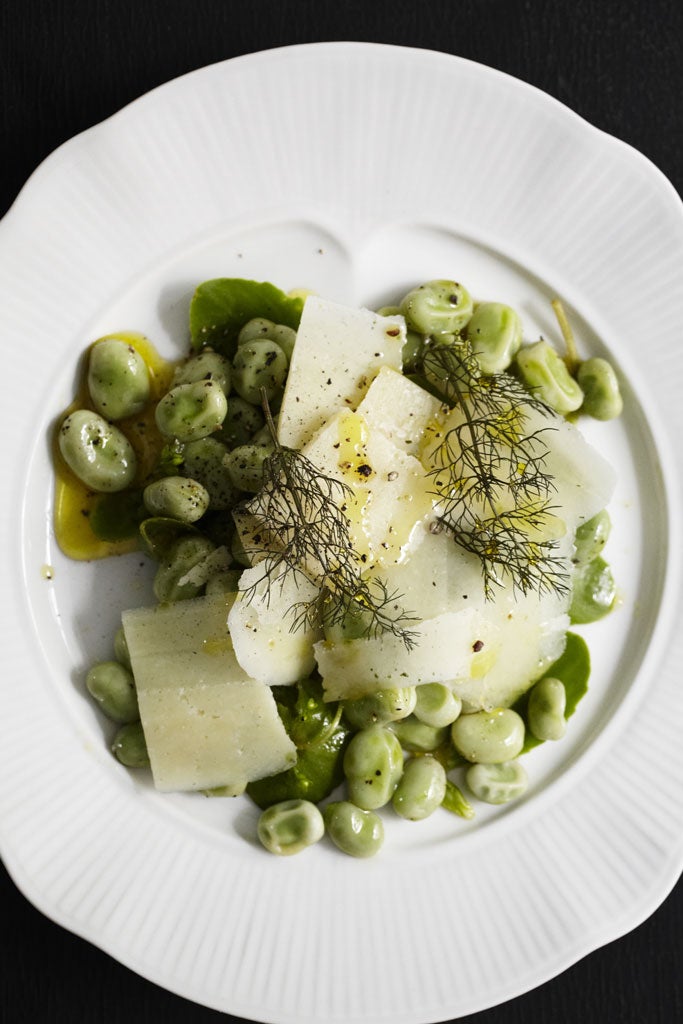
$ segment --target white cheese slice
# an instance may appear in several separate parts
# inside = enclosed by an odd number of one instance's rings
[[[399,638],[386,637],[317,643],[315,651],[327,699],[351,698],[388,687],[439,681],[450,685],[469,711],[511,705],[563,651],[568,621],[569,594],[521,595],[510,584],[497,590],[493,599],[486,601],[479,558],[460,548],[446,531],[431,534],[428,523],[421,523],[413,535],[409,557],[400,564],[386,567],[381,574],[389,591],[397,594],[397,600],[407,613],[418,617],[416,647],[409,653]],[[570,538],[557,551],[566,557]]]
[[[606,507],[613,493],[616,477],[614,469],[573,424],[550,411],[545,415],[529,407],[525,412],[523,428],[526,435],[538,437],[539,468],[551,478],[551,484],[547,501],[553,512],[547,524],[550,535],[555,539],[567,532],[573,533],[579,525]],[[421,459],[426,471],[439,470],[438,452],[444,436],[461,425],[464,419],[462,408],[456,407],[450,411],[423,449]],[[432,477],[435,487],[446,486],[448,476],[445,472]],[[450,433],[451,460],[457,450],[456,434]],[[505,504],[505,495],[501,488],[498,493],[501,509]],[[552,517],[561,520],[562,526],[551,522]],[[490,514],[485,507],[482,514]]]
[[[124,611],[123,624],[138,695],[139,708],[155,785],[161,791],[202,790],[226,786],[238,793],[251,781],[285,770],[296,761],[296,750],[283,727],[270,688],[250,678],[237,661],[227,629],[227,616],[233,598],[229,595],[213,595],[167,605]]]
[[[438,430],[448,408],[421,387],[391,367],[385,365],[379,371],[357,409],[372,431],[378,430],[388,439],[408,453],[418,457],[423,446],[428,442],[434,431]]]
[[[278,422],[278,439],[282,445],[300,449],[313,437],[333,412],[341,408],[356,408],[381,366],[388,365],[400,370],[402,366],[402,350],[406,334],[405,322],[401,316],[382,316],[366,309],[354,309],[310,295],[305,302],[292,357]]]
[[[228,616],[228,625],[236,657],[244,670],[255,679],[270,686],[293,683],[308,676],[316,666],[312,645],[322,637],[320,625],[313,628],[305,623],[294,629],[294,608],[315,601],[320,590],[300,573],[287,572],[281,567],[268,576],[269,562],[264,560],[252,568],[245,570],[240,579],[240,590]],[[253,593],[248,600],[244,593],[252,588]]]
[[[474,608],[448,613],[414,624],[415,646],[409,650],[401,638],[387,632],[375,637],[334,642],[323,640],[314,646],[326,700],[353,699],[382,689],[409,686],[468,677],[480,643],[488,643],[491,627]]]
[[[377,429],[371,430],[362,416],[352,411],[336,413],[304,449],[305,456],[324,474],[344,483],[350,489],[341,506],[349,521],[351,545],[360,558],[364,570],[374,565],[383,566],[402,561],[416,525],[431,513],[433,500],[429,481],[419,460],[398,447]]]
[[[616,482],[616,472],[609,462],[591,445],[577,427],[560,416],[552,415],[548,417],[530,409],[525,429],[529,432],[547,430],[543,437],[549,449],[544,468],[552,477],[556,486],[556,491],[550,495],[550,503],[561,507],[562,511],[558,513],[572,530],[606,507],[612,496]]]

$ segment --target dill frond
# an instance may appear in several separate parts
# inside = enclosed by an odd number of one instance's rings
[[[399,594],[389,592],[382,580],[362,577],[363,563],[350,538],[350,524],[343,508],[354,492],[346,483],[324,474],[303,453],[278,443],[270,414],[266,411],[275,449],[264,462],[262,490],[232,513],[237,522],[242,518],[242,538],[247,555],[263,564],[264,571],[259,582],[281,586],[287,574],[300,574],[319,587],[319,593],[313,600],[296,603],[289,610],[292,631],[322,621],[327,626],[341,624],[347,616],[362,617],[363,627],[356,635],[372,637],[389,632],[400,638],[409,650],[414,646],[418,635],[407,627],[414,619],[401,607]],[[247,600],[253,597],[257,585],[242,592]]]
[[[482,568],[486,598],[492,598],[496,588],[511,579],[513,587],[525,595],[531,591],[565,593],[568,588],[568,574],[553,537],[553,480],[544,470],[548,448],[544,434],[550,427],[526,432],[529,409],[548,415],[550,410],[524,388],[520,381],[506,373],[483,375],[467,341],[459,338],[454,344],[429,347],[423,359],[423,371],[453,410],[449,428],[433,454],[431,476],[438,501],[439,520],[459,544],[479,558]]]

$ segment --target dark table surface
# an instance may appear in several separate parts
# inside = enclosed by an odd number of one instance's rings
[[[456,54],[505,71],[548,92],[600,128],[635,146],[654,162],[683,194],[683,4],[678,0],[392,0],[90,0],[89,4],[57,0],[3,0],[0,10],[0,216],[8,209],[28,175],[57,145],[108,116],[149,89],[205,64],[276,46],[328,40],[359,40],[417,46]],[[68,1022],[72,1024],[198,1024],[231,1019],[163,991],[42,916],[22,896],[1,868],[0,1024]],[[679,883],[655,913],[631,933],[588,956],[560,976],[515,1001],[463,1018],[469,1024],[516,1024],[551,1021],[557,1024],[674,1024],[683,1020],[683,881]]]

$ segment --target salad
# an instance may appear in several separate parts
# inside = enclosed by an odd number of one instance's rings
[[[85,685],[103,713],[119,726],[111,750],[129,768],[150,768],[156,789],[249,798],[261,809],[257,835],[271,852],[290,855],[327,836],[347,855],[369,857],[381,849],[387,812],[415,822],[438,812],[472,819],[478,800],[499,805],[521,797],[528,783],[522,755],[538,743],[559,741],[588,684],[591,659],[584,639],[570,628],[605,616],[616,604],[616,586],[602,551],[609,537],[614,471],[583,437],[576,422],[582,415],[608,421],[621,413],[617,374],[604,358],[581,358],[562,305],[554,302],[560,344],[525,338],[517,311],[497,301],[478,301],[456,280],[429,281],[413,288],[395,307],[357,310],[306,292],[286,294],[270,283],[223,278],[198,285],[189,309],[190,353],[175,362],[162,361],[147,338],[130,332],[107,335],[90,345],[82,385],[56,430],[55,532],[66,555],[89,560],[141,549],[156,565],[150,604],[124,611],[110,660],[91,666]]]

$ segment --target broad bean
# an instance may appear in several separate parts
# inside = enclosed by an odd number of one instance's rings
[[[255,340],[273,340],[272,333],[275,327],[275,323],[267,318],[260,317],[256,317],[245,323],[238,333],[237,342],[238,347]]]
[[[414,821],[421,820],[429,816],[442,804],[446,791],[446,774],[442,765],[433,757],[427,755],[410,758],[405,764],[403,772],[392,798],[393,809],[403,818]]]
[[[600,555],[609,537],[611,530],[611,520],[608,511],[605,508],[577,528],[575,539],[574,563],[578,565],[584,565]]]
[[[514,309],[504,304],[495,302],[485,302],[477,305],[467,326],[467,337],[471,344],[473,352],[481,369],[484,374],[494,374],[506,370],[521,347],[522,341],[522,328],[520,318]]]
[[[187,477],[169,476],[153,482],[143,490],[143,500],[146,508],[152,516],[166,516],[187,523],[193,523],[202,517],[209,507],[210,497],[205,487],[197,481]]]
[[[344,853],[359,858],[374,856],[382,846],[384,838],[384,828],[382,820],[374,811],[361,809],[349,801],[338,801],[328,804],[323,813],[327,833],[336,846]]]
[[[416,699],[416,687],[411,687],[380,690],[366,696],[346,702],[344,706],[344,712],[349,722],[357,729],[364,729],[376,724],[384,724],[397,721],[410,715],[415,707]]]
[[[415,717],[425,724],[439,729],[452,724],[461,713],[462,703],[449,686],[442,683],[426,683],[416,687],[416,701],[414,711]]]
[[[245,343],[238,348],[233,361],[233,388],[242,399],[255,405],[260,405],[262,401],[262,389],[270,402],[281,390],[287,374],[287,357],[277,343],[269,340],[253,340]]]
[[[403,755],[399,741],[391,731],[379,725],[357,732],[351,740],[344,754],[343,764],[350,800],[359,807],[365,810],[374,810],[388,803],[393,794],[403,769]]]
[[[239,490],[253,493],[261,489],[264,481],[263,468],[265,461],[274,449],[272,442],[270,446],[254,444],[247,444],[238,446],[227,453],[224,459],[224,464],[235,487]]]
[[[139,717],[138,703],[133,676],[129,669],[117,661],[103,661],[92,666],[86,676],[86,687],[103,712],[112,720],[122,724],[136,721]]]
[[[230,396],[227,415],[217,436],[229,448],[248,443],[256,433],[264,427],[265,421],[263,413],[259,406],[246,401],[238,395]]]
[[[163,436],[177,439],[182,442],[189,442],[206,437],[219,429],[227,414],[228,402],[220,384],[211,379],[175,385],[158,403],[155,413],[156,424]]]
[[[584,397],[581,411],[598,420],[605,421],[618,417],[623,410],[623,402],[620,392],[619,384],[615,371],[608,361],[598,357],[593,357],[580,364],[577,374],[577,380],[584,393]]]
[[[90,350],[88,365],[87,385],[95,410],[109,421],[118,420],[137,414],[143,409],[150,397],[150,382],[148,368],[142,356],[132,345],[117,337],[106,337],[94,343]]]
[[[407,717],[391,723],[391,727],[404,750],[417,753],[431,753],[444,744],[448,737],[448,727],[435,727],[419,720],[414,713]]]
[[[446,333],[457,333],[465,327],[473,313],[473,301],[467,289],[459,282],[444,280],[433,280],[425,283],[412,290],[405,296],[399,306],[408,327],[423,335],[436,335]]]
[[[570,374],[565,362],[551,345],[543,340],[539,341],[520,349],[515,358],[516,365],[525,383],[534,396],[544,402],[560,415],[566,415],[579,409],[584,399],[583,391],[577,382]]]
[[[109,423],[96,412],[81,409],[73,412],[66,417],[60,428],[58,441],[60,451],[66,463],[78,479],[94,492],[109,493],[125,490],[133,482],[137,469],[137,460],[133,447],[120,429]]]
[[[575,624],[584,624],[597,621],[612,611],[616,598],[616,586],[612,572],[607,562],[599,556],[587,563],[576,566],[573,575],[572,598],[569,613],[571,622]]]
[[[180,538],[172,544],[167,556],[158,567],[153,583],[153,591],[158,602],[165,603],[188,599],[198,595],[203,587],[184,579],[190,570],[203,561],[215,550],[214,544],[207,538],[199,534],[192,534]]]
[[[482,710],[460,716],[451,727],[452,741],[457,751],[470,762],[492,764],[512,760],[521,752],[524,743],[525,731],[524,721],[518,713],[509,708],[497,708],[491,711]]]
[[[182,471],[184,475],[200,483],[209,494],[209,506],[211,510],[221,511],[232,508],[239,500],[240,495],[225,464],[225,458],[228,453],[226,446],[214,437],[207,437],[189,443],[184,447]]]
[[[314,803],[301,799],[293,799],[274,804],[261,813],[257,828],[258,836],[262,844],[269,852],[283,856],[295,854],[316,843],[323,837],[325,829],[322,813]]]
[[[114,738],[111,749],[118,760],[127,767],[134,768],[148,767],[150,763],[144,732],[140,720],[122,725]]]
[[[505,804],[522,796],[528,787],[528,778],[524,768],[519,762],[514,761],[491,764],[480,763],[471,765],[466,772],[466,782],[473,795],[484,802],[497,805]]]
[[[545,677],[537,682],[530,690],[527,709],[527,723],[532,734],[540,741],[555,741],[561,739],[566,731],[565,711],[566,707],[566,692],[565,687],[561,680],[553,677]]]
[[[207,347],[196,355],[191,357],[178,367],[174,375],[174,385],[194,383],[206,380],[211,380],[218,384],[226,396],[229,394],[231,386],[231,365],[228,359]]]

